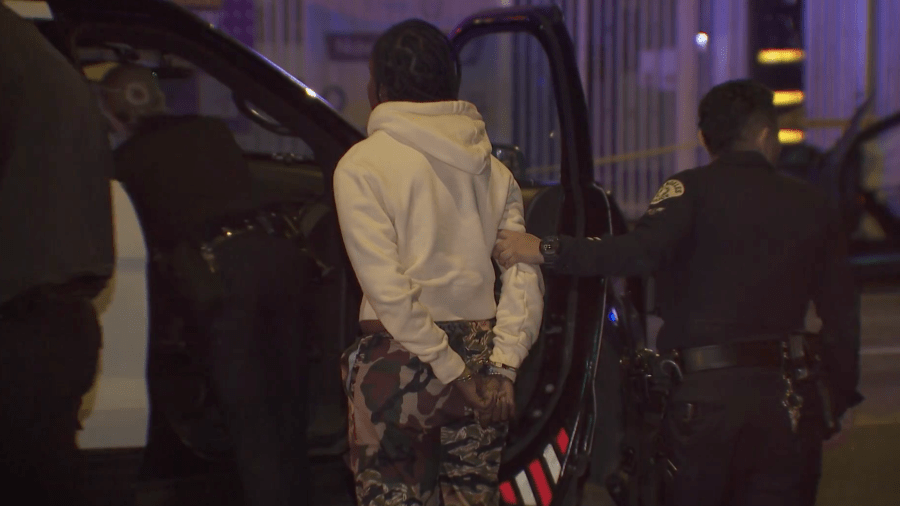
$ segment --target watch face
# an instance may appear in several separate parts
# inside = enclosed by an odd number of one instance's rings
[[[542,241],[540,245],[541,253],[547,255],[551,255],[555,254],[558,247],[558,240],[554,237]]]

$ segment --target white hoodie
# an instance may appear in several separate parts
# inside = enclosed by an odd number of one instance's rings
[[[360,320],[380,320],[388,332],[409,351],[430,365],[438,379],[446,384],[458,377],[466,367],[461,357],[449,347],[446,333],[435,325],[435,321],[484,320],[496,317],[494,349],[491,360],[518,368],[538,335],[543,311],[543,280],[536,266],[519,264],[501,273],[502,288],[499,304],[494,299],[494,273],[491,254],[499,229],[525,231],[521,191],[509,170],[493,156],[482,118],[473,104],[462,101],[427,102],[386,102],[375,107],[368,121],[368,138],[351,148],[339,162],[333,179],[338,216],[347,252],[363,291]]]

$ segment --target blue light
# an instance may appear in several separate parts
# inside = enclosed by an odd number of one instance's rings
[[[618,317],[617,312],[615,308],[611,308],[611,309],[608,315],[608,319],[613,323],[615,323],[618,321]]]

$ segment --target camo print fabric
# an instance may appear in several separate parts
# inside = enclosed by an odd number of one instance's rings
[[[439,381],[429,366],[410,353],[386,332],[363,336],[343,354],[342,375],[349,400],[349,465],[354,474],[357,500],[360,506],[468,505],[499,505],[498,473],[503,445],[507,430],[506,424],[496,424],[484,429],[476,421],[456,389]],[[492,321],[438,322],[448,336],[449,344],[474,371],[487,364],[493,343]]]

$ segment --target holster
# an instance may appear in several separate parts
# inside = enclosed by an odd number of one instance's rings
[[[621,361],[624,371],[625,423],[626,427],[619,467],[606,480],[606,487],[617,506],[657,506],[665,495],[665,491],[672,483],[676,470],[666,455],[661,435],[662,423],[671,391],[681,381],[681,371],[673,357],[662,356],[649,349],[642,349]]]
[[[799,384],[806,382],[812,383],[815,388],[815,392],[819,397],[822,408],[822,419],[824,426],[826,439],[840,431],[840,424],[835,415],[833,395],[823,358],[824,352],[822,341],[817,334],[809,333],[799,333],[791,336],[791,362],[788,371],[794,381]],[[797,358],[798,341],[802,343],[803,349],[802,357]]]
[[[621,359],[625,380],[626,435],[619,467],[607,480],[607,489],[617,506],[657,506],[664,503],[677,474],[677,469],[670,460],[660,431],[671,392],[681,381],[684,373],[727,367],[764,365],[782,367],[793,383],[808,394],[816,394],[820,399],[826,438],[841,429],[834,413],[833,395],[823,359],[822,343],[817,334],[795,333],[786,340],[774,341],[772,353],[744,360],[739,352],[729,365],[727,360],[713,360],[709,357],[727,358],[727,354],[697,354],[698,349],[692,350],[685,363],[679,351],[658,354],[650,350],[640,350],[634,355]],[[738,350],[752,349],[757,345],[751,344]]]

